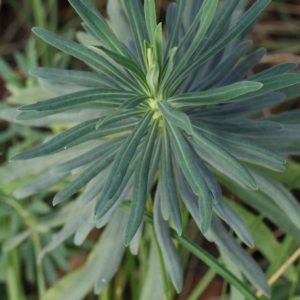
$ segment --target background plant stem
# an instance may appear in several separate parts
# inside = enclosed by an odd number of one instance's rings
[[[41,0],[31,0],[32,2],[32,6],[34,18],[35,25],[42,28],[46,29],[47,28],[46,17],[45,9],[44,8]],[[50,66],[50,58],[48,49],[48,45],[43,41],[39,39],[38,42],[39,45],[42,53],[41,54],[42,65],[45,67]]]

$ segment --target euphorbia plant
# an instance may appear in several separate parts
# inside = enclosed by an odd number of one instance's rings
[[[12,161],[32,159],[45,156],[54,157],[61,152],[69,153],[69,157],[51,169],[52,176],[46,188],[74,174],[78,176],[57,194],[52,201],[55,205],[71,197],[87,185],[76,206],[87,208],[88,220],[79,226],[85,226],[85,235],[95,226],[100,227],[107,223],[124,200],[131,199],[131,207],[125,223],[124,242],[126,246],[139,240],[143,227],[143,218],[147,202],[148,211],[152,212],[151,195],[154,195],[153,211],[155,233],[163,255],[165,266],[177,291],[181,291],[183,278],[180,261],[170,235],[168,222],[174,227],[178,235],[182,234],[182,212],[187,209],[206,238],[216,243],[222,253],[231,259],[255,287],[269,295],[269,290],[263,273],[253,260],[227,231],[219,219],[223,219],[246,245],[253,247],[252,237],[242,220],[222,197],[222,191],[217,179],[232,181],[247,190],[260,190],[270,196],[295,225],[300,229],[299,206],[289,192],[250,166],[251,164],[278,171],[284,171],[285,159],[282,154],[299,154],[299,137],[295,132],[298,127],[280,124],[280,115],[275,121],[270,118],[257,118],[259,112],[284,101],[285,96],[281,89],[300,83],[300,74],[285,74],[297,66],[292,63],[280,65],[258,74],[247,77],[248,72],[259,62],[265,53],[265,49],[260,49],[242,59],[252,45],[251,41],[243,41],[252,28],[259,14],[271,0],[258,0],[243,14],[247,1],[231,0],[220,1],[216,0],[180,0],[169,5],[167,13],[165,34],[161,23],[157,24],[154,0],[145,0],[144,8],[139,0],[124,0],[125,11],[119,10],[122,29],[126,31],[128,18],[131,28],[124,37],[129,40],[121,40],[117,37],[101,15],[87,0],[70,0],[71,4],[84,21],[83,26],[95,41],[94,45],[84,46],[65,39],[40,28],[32,29],[36,35],[63,51],[83,61],[97,72],[92,72],[42,68],[31,70],[32,74],[45,80],[75,85],[79,91],[29,105],[20,107],[17,120],[34,119],[80,110],[87,120],[58,135],[36,148],[13,157]],[[97,292],[101,292],[108,278],[98,284]],[[113,220],[124,224],[122,217]],[[109,276],[113,276],[116,266]],[[185,206],[180,206],[181,199]]]

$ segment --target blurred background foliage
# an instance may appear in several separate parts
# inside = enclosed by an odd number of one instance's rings
[[[0,100],[0,114],[2,118],[0,122],[0,159],[2,166],[0,172],[0,299],[18,300],[29,299],[53,299],[44,292],[53,285],[53,294],[69,284],[76,272],[85,265],[92,247],[100,234],[100,230],[93,230],[88,239],[81,247],[75,247],[71,238],[44,257],[42,264],[35,264],[37,256],[67,219],[68,203],[55,208],[51,206],[53,195],[66,183],[61,183],[48,192],[29,197],[21,202],[13,197],[16,188],[30,181],[47,168],[47,163],[28,167],[7,163],[8,158],[19,152],[30,149],[52,133],[57,133],[70,124],[70,120],[66,120],[63,124],[54,125],[50,122],[47,126],[37,123],[19,124],[6,122],[13,120],[15,107],[31,102],[47,99],[51,96],[51,86],[46,89],[41,88],[36,79],[27,73],[30,69],[40,65],[61,68],[81,69],[86,68],[82,63],[63,54],[40,40],[36,40],[30,31],[33,26],[43,27],[71,39],[81,39],[76,31],[81,30],[79,18],[66,0],[4,0],[0,1]],[[291,228],[279,229],[278,223],[266,220],[267,216],[258,208],[256,212],[245,205],[236,205],[236,209],[250,228],[257,248],[247,250],[258,261],[265,271],[273,288],[273,300],[300,300],[300,254],[299,249],[300,235]],[[253,51],[264,46],[268,52],[259,65],[253,72],[257,72],[278,64],[288,62],[300,62],[300,0],[273,0],[259,21],[251,37],[254,42]],[[178,300],[212,299],[227,299],[228,284],[198,260],[183,251],[182,255],[186,258],[185,288]],[[135,271],[139,261],[126,252],[126,260],[110,285],[98,299],[130,299],[136,299],[136,289],[138,275]],[[300,166],[298,157],[294,157],[294,161],[288,163],[286,173],[277,173],[268,171],[268,175],[287,186],[300,201]],[[187,233],[191,237],[211,253],[218,257],[217,250],[213,245],[203,241],[201,235],[195,235],[195,227],[191,225]],[[276,112],[300,108],[300,102],[297,98],[274,108]],[[161,8],[160,19],[164,21],[165,12],[170,0],[157,0],[157,6]],[[106,0],[92,0],[102,13],[106,16]],[[245,201],[253,201],[241,193],[236,196],[236,202],[240,204],[239,198]],[[86,299],[95,299],[93,293],[86,292]],[[141,265],[140,274],[145,273],[145,265]],[[224,190],[227,196],[233,197],[229,190]],[[274,112],[266,110],[264,114],[268,115]],[[277,220],[283,224],[286,220]],[[232,266],[226,266],[234,271]],[[243,298],[232,298],[238,300]]]

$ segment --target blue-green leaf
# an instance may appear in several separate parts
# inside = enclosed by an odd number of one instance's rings
[[[104,19],[95,7],[94,8],[88,0],[69,0],[70,4],[73,6],[76,11],[86,23],[98,38],[114,51],[116,51],[120,55],[129,58],[131,57],[127,49],[118,39],[113,32],[109,27]]]
[[[51,173],[57,173],[68,172],[92,162],[108,152],[114,151],[115,150],[119,147],[120,143],[122,140],[122,138],[117,140],[113,139],[113,140],[94,148],[91,150],[84,153],[79,156],[65,162],[51,169]]]
[[[139,59],[143,67],[144,71],[146,70],[145,60],[144,45],[144,40],[148,40],[148,36],[146,26],[145,20],[144,13],[141,7],[142,5],[139,0],[127,0],[125,4],[125,6],[129,19],[135,42],[139,56]]]
[[[178,162],[183,172],[193,191],[198,197],[200,210],[201,220],[201,229],[203,233],[206,233],[209,228],[211,220],[213,207],[212,202],[212,195],[207,184],[204,179],[196,165],[192,154],[190,149],[178,128],[170,123],[167,123],[171,138],[175,154]]]
[[[58,193],[56,195],[53,200],[53,205],[55,205],[59,203],[73,195],[77,192],[89,182],[97,175],[109,165],[114,159],[118,151],[116,150],[109,152],[104,155],[77,177],[77,178],[64,188]]]
[[[205,135],[211,139],[216,143],[221,145],[223,148],[228,149],[233,148],[237,150],[257,156],[263,158],[272,162],[284,164],[285,160],[280,153],[276,151],[259,144],[253,142],[247,139],[235,136],[229,133],[219,130],[217,130],[210,126],[206,124],[199,122],[195,122],[193,126],[197,130],[199,130]]]
[[[148,180],[150,163],[155,143],[157,133],[158,123],[159,123],[157,119],[152,125],[148,135],[142,149],[142,155],[135,173],[134,179],[133,192],[132,203],[130,212],[129,221],[125,233],[124,242],[127,247],[131,241],[136,233],[142,221],[148,195]]]
[[[209,27],[212,21],[218,4],[218,0],[205,0],[205,1],[202,6],[200,12],[201,13],[201,17],[199,18],[200,24],[198,31],[196,33],[191,45],[190,46],[184,54],[184,55],[180,60],[174,71],[174,75],[175,74],[179,73],[189,60],[192,56],[198,47],[205,35],[205,34]],[[179,49],[180,51],[180,47],[179,45]]]
[[[201,92],[189,93],[184,94],[172,97],[168,101],[174,105],[183,106],[192,106],[209,105],[227,102],[237,101],[240,99],[237,99],[238,95],[244,95],[249,93],[253,91],[256,91],[261,89],[263,85],[260,83],[252,82],[249,84],[251,82],[240,82],[224,87],[210,90]]]
[[[293,195],[283,186],[279,183],[269,178],[263,174],[259,172],[254,170],[250,170],[256,181],[260,190],[274,201],[286,214],[295,225],[300,229],[300,217],[299,219],[300,211],[300,207]]]
[[[82,71],[78,71],[50,68],[37,68],[30,70],[30,74],[37,77],[52,81],[57,82],[69,83],[84,86],[93,87],[97,87],[102,86],[108,88],[118,88],[118,84],[116,82],[104,75],[90,72]]]
[[[104,201],[110,199],[114,196],[121,184],[124,176],[136,151],[152,117],[153,113],[150,112],[145,115],[132,132],[127,138],[122,145],[115,159],[111,170],[101,196],[99,202],[106,202]],[[98,216],[99,212],[97,208],[95,214]]]
[[[174,74],[179,76],[174,81],[174,75],[170,80],[172,83],[171,90],[173,90],[173,87],[177,87],[192,71],[198,68],[205,62],[215,55],[223,49],[246,29],[248,25],[252,23],[253,21],[264,8],[269,4],[271,0],[260,0],[255,3],[251,7],[244,15],[234,27],[226,34],[215,44],[206,51],[199,57],[198,56],[179,74]]]
[[[171,278],[173,284],[178,294],[182,291],[183,285],[183,273],[179,256],[176,249],[170,236],[170,230],[168,224],[162,217],[160,209],[160,204],[158,200],[154,204],[154,226],[160,248],[163,256],[167,271]]]
[[[149,96],[145,95],[141,95],[127,100],[123,103],[122,103],[118,109],[121,110],[125,109],[129,109],[137,107],[138,105],[142,103],[146,100],[149,99]]]
[[[233,156],[222,148],[213,142],[208,139],[200,133],[194,130],[193,136],[193,140],[196,142],[200,149],[202,149],[211,156],[213,156],[216,162],[217,163],[212,165],[214,166],[219,163],[219,168],[223,169],[224,174],[241,185],[245,188],[250,189],[257,189],[257,185],[253,177],[247,168],[241,163]]]
[[[23,106],[18,109],[20,111],[30,111],[35,110],[40,111],[55,110],[64,108],[68,108],[81,104],[95,102],[102,104],[104,108],[115,108],[121,105],[122,101],[115,99],[128,99],[128,98],[136,95],[135,93],[129,92],[122,90],[108,89],[99,88],[95,89],[92,89],[69,94],[54,98],[44,101],[29,105]]]
[[[171,147],[168,133],[165,127],[163,134],[162,141],[162,158],[161,191],[161,196],[167,201],[168,205],[168,209],[172,220],[174,224],[175,228],[179,235],[181,235],[182,229],[182,221],[180,208],[179,201],[174,180],[173,168]]]
[[[182,21],[182,19],[186,3],[186,0],[178,0],[176,4],[172,4],[168,10],[169,13],[169,9],[172,10],[172,14],[171,12],[172,17],[171,21],[173,22],[174,26],[166,26],[168,27],[168,31],[171,30],[171,33],[169,37],[165,53],[165,55],[168,55],[170,50],[171,49],[176,45],[178,37],[178,35]]]
[[[157,103],[160,110],[162,114],[165,119],[173,124],[173,125],[177,126],[186,131],[186,133],[191,134],[193,132],[191,123],[189,118],[185,113],[175,109],[174,109],[167,101],[163,100]]]
[[[133,89],[138,91],[131,81],[115,67],[103,57],[91,50],[83,46],[71,41],[67,40],[48,31],[44,29],[38,28],[33,28],[33,32],[48,43],[59,49],[64,52],[73,56],[83,61],[93,67],[99,70],[119,82],[126,87],[130,87]]]
[[[48,155],[58,150],[63,150],[68,144],[77,139],[89,133],[94,130],[95,130],[95,126],[99,119],[94,119],[80,124],[72,128],[67,130],[51,139],[51,140],[33,149],[19,154],[11,158],[11,161],[31,159],[37,157]]]
[[[248,80],[255,81],[261,79],[267,78],[273,76],[280,75],[292,70],[298,66],[297,63],[286,63],[275,66],[274,66],[268,69],[258,73],[249,77]]]
[[[99,46],[95,48],[97,48],[101,50],[109,57],[113,60],[119,65],[123,67],[125,69],[129,71],[138,78],[141,79],[138,81],[142,83],[141,84],[145,83],[146,81],[145,75],[139,65],[133,60],[122,56],[102,46]]]
[[[144,9],[146,24],[150,41],[153,45],[154,43],[154,36],[156,28],[156,14],[155,1],[153,0],[145,0],[144,3]]]

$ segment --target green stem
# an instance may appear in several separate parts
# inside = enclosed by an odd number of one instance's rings
[[[41,263],[37,263],[36,268],[37,277],[37,281],[38,289],[39,299],[42,299],[46,291],[46,285],[44,276],[43,267],[42,263],[40,262]],[[32,238],[35,254],[35,255],[37,258],[42,249],[41,244],[40,238],[38,234],[39,233],[33,232],[32,234]]]
[[[105,288],[101,294],[100,296],[99,294],[99,300],[107,300],[111,299],[110,296],[110,285],[108,284]]]
[[[55,32],[57,30],[58,26],[58,4],[57,0],[51,0],[49,1],[50,13],[49,12],[50,20],[50,25],[51,31]]]
[[[25,297],[22,285],[21,283],[20,266],[18,251],[14,249],[8,253],[8,256],[5,270],[6,272],[6,276],[7,282],[6,286],[8,298],[10,300],[25,300]]]
[[[11,198],[9,200],[1,198],[1,202],[2,201],[13,207],[18,213],[23,220],[27,227],[30,229],[34,227],[36,223],[35,217],[27,211],[15,200]],[[42,264],[41,263],[36,265],[37,278],[39,297],[39,299],[42,299],[42,297],[45,293],[46,289],[46,285],[43,270]],[[32,231],[32,235],[31,235],[35,253],[35,256],[38,257],[38,256],[41,251],[41,243],[39,235],[36,231]]]
[[[34,21],[36,26],[46,29],[47,26],[46,21],[46,17],[45,10],[42,4],[42,0],[31,0],[33,13],[34,17]],[[42,63],[44,67],[50,66],[50,58],[48,50],[48,46],[46,42],[39,40],[39,43],[42,54],[41,55]]]
[[[292,299],[294,296],[296,291],[297,285],[299,279],[300,269],[300,259],[298,259],[298,266],[297,266],[295,274],[294,279],[292,282],[291,288],[289,294],[289,299],[292,300]]]
[[[205,275],[193,291],[187,299],[188,300],[197,300],[206,289],[211,282],[215,277],[216,276],[216,272],[214,270],[210,269]]]
[[[187,249],[193,254],[201,260],[207,265],[231,284],[245,296],[247,300],[258,300],[258,299],[249,288],[234,275],[230,271],[225,268],[211,255],[203,249],[196,244],[182,236],[180,236],[172,229],[170,228],[171,236]],[[153,218],[151,213],[145,212],[144,216],[144,220],[149,223],[153,224]],[[124,202],[121,206],[123,209],[129,211],[130,209],[130,203]]]

